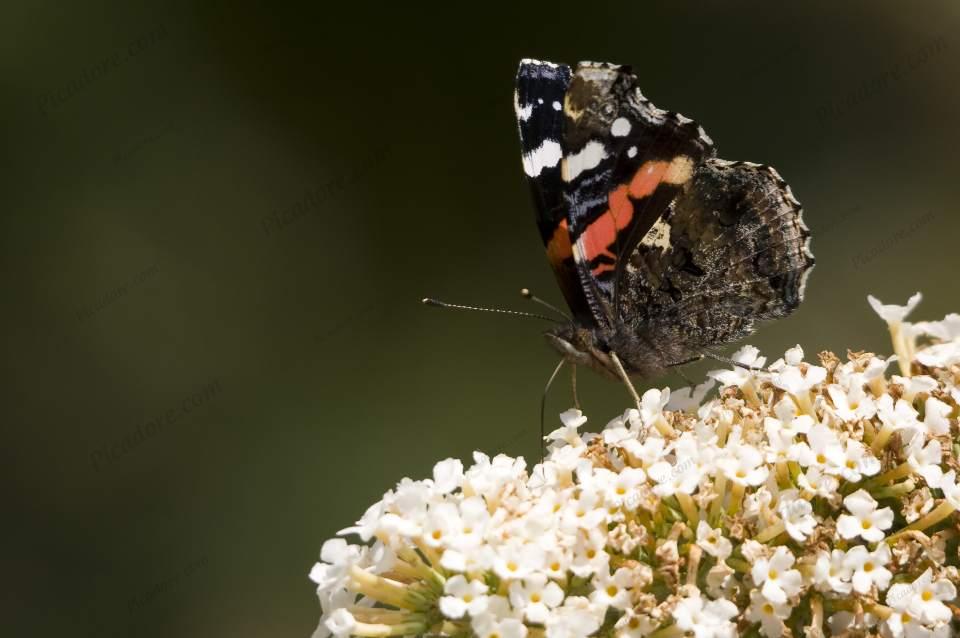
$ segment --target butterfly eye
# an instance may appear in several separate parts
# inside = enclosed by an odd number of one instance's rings
[[[616,114],[616,110],[615,105],[609,102],[604,102],[601,106],[600,110],[602,115],[608,118],[612,118]]]

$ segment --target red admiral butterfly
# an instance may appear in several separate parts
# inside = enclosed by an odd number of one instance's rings
[[[799,203],[778,173],[770,166],[716,159],[713,142],[697,123],[677,113],[660,110],[643,96],[629,67],[605,63],[582,62],[575,67],[523,59],[516,78],[515,107],[522,148],[522,164],[532,190],[539,230],[550,262],[572,315],[571,321],[545,333],[549,342],[570,364],[587,366],[609,378],[629,380],[628,375],[654,377],[670,368],[713,355],[708,348],[737,340],[753,332],[756,322],[786,316],[802,302],[805,281],[814,263]]]
[[[732,342],[752,333],[756,321],[784,317],[799,305],[814,259],[809,250],[809,231],[802,221],[801,206],[777,172],[768,166],[716,159],[712,141],[697,123],[679,114],[658,109],[643,96],[629,67],[583,61],[576,68],[526,59],[520,65],[516,82],[515,107],[522,148],[522,161],[534,198],[539,229],[551,264],[575,321],[547,333],[548,340],[571,364],[587,366],[609,377],[619,378],[622,372],[647,377],[702,357],[710,346]]]

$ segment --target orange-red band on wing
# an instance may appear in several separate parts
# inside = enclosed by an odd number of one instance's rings
[[[608,198],[609,208],[585,229],[578,241],[583,259],[589,262],[602,255],[615,260],[617,256],[610,252],[609,248],[614,245],[618,232],[629,226],[634,214],[634,206],[632,200],[637,200],[651,195],[660,183],[671,163],[663,161],[648,161],[639,167],[628,184],[623,184],[610,192]],[[592,273],[596,276],[615,269],[614,264],[602,262],[593,267]]]
[[[553,234],[547,244],[546,250],[549,262],[556,268],[565,260],[572,257],[572,247],[569,234],[567,220],[563,219],[555,229]]]

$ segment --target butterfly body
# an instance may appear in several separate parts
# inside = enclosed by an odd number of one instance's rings
[[[538,226],[553,270],[574,319],[546,334],[549,343],[573,364],[587,366],[608,377],[619,378],[616,357],[627,374],[648,378],[701,357],[708,347],[733,342],[753,332],[756,322],[786,316],[799,305],[813,261],[799,203],[778,173],[768,166],[717,159],[712,139],[695,122],[679,114],[658,109],[644,97],[630,68],[604,63],[581,63],[574,67],[524,59],[518,72],[515,102],[524,169],[534,197]]]

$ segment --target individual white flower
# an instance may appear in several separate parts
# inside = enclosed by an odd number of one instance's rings
[[[541,573],[535,573],[520,581],[514,581],[510,584],[509,597],[512,606],[516,611],[521,611],[529,622],[536,623],[545,623],[550,614],[552,609],[560,605],[564,597],[564,592],[557,583],[552,580],[548,581],[547,576]]]
[[[464,476],[462,462],[458,459],[449,458],[436,464],[433,469],[433,477],[434,487],[437,492],[441,494],[447,494],[460,487]]]
[[[621,567],[612,574],[607,570],[600,571],[595,574],[592,581],[594,589],[590,596],[591,603],[597,608],[613,607],[622,611],[632,606],[629,588],[632,584],[633,577],[630,569]]]
[[[817,521],[812,514],[813,510],[812,506],[807,500],[798,497],[794,489],[792,494],[783,493],[777,508],[779,514],[787,532],[794,540],[801,542],[810,536],[817,525]]]
[[[587,598],[576,596],[569,596],[562,605],[556,608],[546,621],[546,638],[585,638],[595,632],[601,625],[602,619]]]
[[[843,460],[839,466],[839,473],[846,480],[855,483],[861,481],[864,476],[873,476],[881,470],[881,463],[861,442],[849,438],[846,442],[846,447]]]
[[[829,499],[835,496],[839,487],[839,481],[835,476],[825,473],[820,467],[812,466],[805,471],[797,476],[797,484],[800,489],[809,494],[814,496],[818,496]]]
[[[425,543],[432,547],[440,547],[446,545],[449,538],[458,532],[462,527],[457,506],[450,501],[431,504],[423,528],[423,538]]]
[[[584,578],[608,569],[610,555],[604,549],[607,542],[607,536],[596,529],[591,530],[580,530],[572,547],[573,553],[572,559],[569,564],[569,570],[576,575]]]
[[[767,518],[770,514],[770,505],[773,501],[773,495],[765,486],[761,486],[754,491],[745,495],[743,503],[743,516],[748,519]]]
[[[784,361],[787,365],[794,366],[798,366],[803,362],[804,354],[802,347],[799,344],[789,349],[785,352]]]
[[[536,571],[542,571],[545,558],[545,551],[539,544],[515,540],[498,546],[496,550],[496,556],[493,562],[493,570],[501,579],[508,580],[525,578]]]
[[[944,368],[948,369],[952,366],[960,363],[960,340],[954,340],[949,342],[927,346],[916,353],[915,357],[917,361],[926,366],[932,368]]]
[[[781,638],[784,633],[784,621],[790,616],[791,608],[788,604],[776,604],[770,601],[758,590],[754,589],[750,592],[751,604],[747,614],[747,619],[754,623],[760,623],[763,634],[769,638]]]
[[[841,514],[837,520],[837,530],[844,539],[852,539],[861,536],[865,541],[874,543],[885,539],[884,530],[888,529],[893,525],[894,514],[891,508],[885,507],[879,510],[877,509],[878,503],[866,490],[860,489],[844,498],[844,504],[850,514]]]
[[[820,366],[808,365],[805,370],[801,365],[803,358],[803,351],[799,345],[787,351],[784,359],[785,365],[779,366],[770,379],[773,384],[795,396],[807,393],[813,387],[823,382],[826,378],[826,369]]]
[[[501,596],[488,596],[487,610],[472,617],[471,626],[477,638],[525,638],[527,634],[527,627],[511,608],[507,600]]]
[[[932,396],[927,398],[924,404],[924,428],[928,436],[941,436],[949,434],[950,430],[950,420],[949,416],[953,409],[950,405]]]
[[[349,569],[354,565],[359,563],[362,556],[361,550],[359,546],[348,544],[345,539],[336,538],[325,541],[322,547],[320,555],[321,562],[316,563],[309,574],[309,578],[318,585],[318,591],[326,591],[341,587],[345,584]]]
[[[806,436],[806,442],[802,442],[793,446],[790,451],[790,459],[797,461],[802,467],[816,467],[825,472],[837,474],[845,460],[845,452],[835,430],[823,424],[818,424],[811,427]]]
[[[777,604],[783,604],[791,597],[799,593],[802,585],[802,578],[799,571],[791,568],[795,562],[795,558],[790,550],[783,546],[778,546],[773,556],[768,559],[762,558],[754,562],[751,573],[755,584],[760,587],[764,597],[771,602]]]
[[[948,622],[952,616],[950,609],[942,601],[952,601],[957,597],[957,591],[955,585],[948,579],[933,580],[933,571],[929,567],[925,572],[910,584],[900,583],[891,586],[886,595],[887,605],[899,611],[905,611],[912,617],[921,619],[923,622],[932,624]]]
[[[579,409],[570,409],[560,414],[561,427],[547,434],[546,439],[549,441],[563,442],[572,446],[577,446],[584,445],[578,430],[587,422],[587,419]]]
[[[956,471],[952,469],[943,475],[939,483],[939,488],[942,492],[947,502],[949,502],[955,510],[960,510],[960,484],[956,483]]]
[[[615,638],[644,638],[658,629],[658,623],[645,614],[639,614],[629,607],[625,612],[618,620],[614,626],[614,634]]]
[[[729,620],[738,614],[737,608],[731,601],[722,599],[707,601],[699,591],[694,590],[693,594],[681,599],[674,610],[673,614],[677,627],[685,631],[692,632],[695,638],[733,638],[736,634],[736,626]]]
[[[722,561],[729,557],[732,552],[732,544],[730,540],[723,535],[722,528],[713,528],[705,521],[700,520],[698,524],[696,544],[712,556]]]
[[[560,514],[561,528],[568,533],[573,533],[579,529],[593,529],[606,520],[609,514],[604,506],[600,492],[589,487],[583,487],[576,496],[563,504]]]
[[[643,424],[646,428],[652,428],[659,419],[663,418],[663,410],[668,402],[670,397],[670,391],[668,387],[661,390],[653,388],[646,391],[641,398],[640,413],[640,417]]]
[[[889,394],[884,394],[877,402],[877,415],[885,427],[894,431],[903,430],[915,430],[920,431],[925,430],[918,418],[918,413],[910,403],[901,399],[894,400]]]
[[[833,549],[831,553],[824,550],[818,552],[813,575],[814,582],[821,591],[843,594],[849,594],[852,588],[851,578],[853,574],[853,569],[848,563],[845,551],[838,549]]]
[[[769,470],[763,462],[763,454],[752,445],[739,443],[739,428],[731,434],[727,445],[724,449],[727,454],[716,460],[717,466],[730,481],[746,486],[757,486],[766,481]]]
[[[917,394],[924,393],[928,394],[939,386],[939,383],[933,378],[927,375],[918,375],[910,377],[906,377],[894,375],[890,378],[893,383],[901,386],[902,390],[901,398],[909,403],[913,403]]]
[[[868,295],[868,302],[876,313],[885,321],[889,324],[900,323],[912,312],[922,299],[922,294],[918,292],[910,298],[905,306],[901,306],[893,304],[884,304],[871,295]]]
[[[943,476],[943,471],[940,465],[942,458],[942,448],[939,440],[931,440],[927,441],[923,434],[917,433],[912,438],[907,448],[907,461],[913,471],[922,476],[930,488],[938,488]]]
[[[696,463],[689,458],[681,459],[675,466],[665,461],[657,463],[650,467],[648,474],[657,484],[653,488],[653,492],[664,499],[677,493],[691,494],[697,489],[701,476],[697,470]]]
[[[345,638],[351,634],[356,626],[356,621],[353,615],[345,608],[338,608],[332,612],[325,622],[325,625],[328,631],[338,638]]]
[[[778,435],[792,442],[798,434],[806,434],[814,423],[813,417],[806,415],[799,415],[796,404],[788,398],[784,398],[773,407],[777,418],[769,417],[764,417],[764,428],[769,438]]]
[[[846,554],[846,564],[853,572],[851,577],[853,588],[857,593],[868,593],[874,584],[880,591],[887,588],[892,577],[892,573],[884,566],[889,563],[891,555],[889,546],[885,543],[880,543],[875,551],[871,552],[864,545],[857,545],[848,550]]]
[[[960,338],[960,314],[952,313],[945,316],[942,321],[934,322],[918,322],[914,324],[914,330],[919,334],[928,335],[936,338],[942,341],[951,341]]]
[[[827,387],[827,392],[834,406],[833,412],[841,421],[852,422],[872,418],[876,412],[876,403],[872,396],[865,391],[862,384],[852,386],[847,390],[836,384],[832,384]]]
[[[759,350],[753,346],[747,345],[733,354],[729,359],[739,364],[731,370],[715,370],[708,372],[708,376],[716,380],[723,387],[733,386],[742,387],[752,379],[757,372],[750,368],[763,368],[767,358],[759,356]]]
[[[637,494],[638,487],[646,482],[646,474],[641,468],[626,467],[618,473],[605,485],[604,500],[609,506],[620,507],[629,510],[636,509],[636,505],[639,501]]]
[[[487,610],[488,605],[487,586],[478,580],[468,580],[462,575],[458,574],[449,578],[444,585],[445,596],[440,597],[439,602],[440,611],[449,619],[459,619],[468,613],[473,616],[483,613]]]

